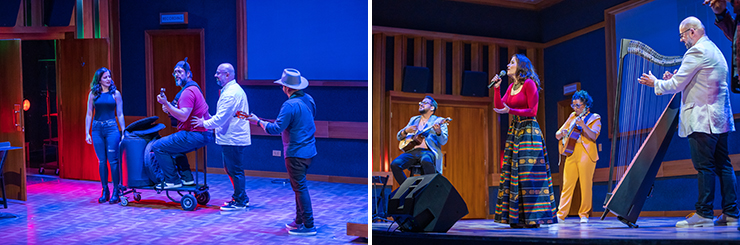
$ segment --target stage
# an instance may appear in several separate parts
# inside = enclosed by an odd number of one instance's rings
[[[372,229],[373,243],[380,244],[740,244],[740,232],[737,227],[719,226],[708,228],[676,228],[675,223],[685,218],[681,217],[642,217],[636,221],[640,228],[629,228],[614,217],[607,217],[603,222],[597,217],[592,217],[589,223],[580,224],[578,218],[566,218],[566,223],[543,226],[539,228],[525,229],[511,229],[509,225],[496,223],[492,220],[460,220],[446,233],[418,233],[402,232],[395,230],[398,225],[389,223],[372,223]]]
[[[96,201],[100,194],[100,182],[60,179],[55,176],[28,175],[28,201],[9,200],[8,210],[0,208],[0,212],[14,214],[17,218],[0,219],[0,243],[6,244],[218,244],[340,244],[366,241],[365,239],[347,235],[347,222],[360,218],[367,220],[368,206],[367,185],[308,181],[315,221],[318,231],[317,236],[290,236],[284,225],[290,222],[295,215],[294,194],[286,179],[247,177],[246,186],[251,205],[244,211],[220,211],[220,206],[225,202],[231,200],[232,186],[228,176],[220,174],[208,174],[211,199],[207,206],[200,206],[194,211],[183,211],[180,205],[168,200],[164,193],[158,194],[151,190],[142,190],[142,200],[137,204],[129,194],[130,204],[125,207],[119,205],[99,204]]]

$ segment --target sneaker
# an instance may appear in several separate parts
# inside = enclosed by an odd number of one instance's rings
[[[290,230],[287,232],[291,235],[310,236],[316,235],[317,234],[317,230],[316,227],[307,228],[302,224],[298,224],[298,227],[295,229]]]
[[[182,187],[182,184],[164,183],[164,187],[162,183],[159,184],[157,184],[156,189],[171,189],[178,188]]]
[[[557,220],[558,224],[562,224],[565,223],[565,220],[560,218],[561,217],[557,217]]]
[[[722,226],[737,226],[738,224],[738,218],[735,218],[726,214],[722,213],[715,221],[715,225]]]
[[[286,224],[285,223],[286,228],[290,230],[297,229],[300,224],[296,224],[295,221],[290,222],[292,223]]]
[[[247,207],[234,201],[227,203],[219,208],[223,211],[232,211],[243,210]]]
[[[182,184],[187,186],[191,186],[196,184],[195,183],[193,180],[189,181],[182,180]]]
[[[705,218],[700,216],[695,213],[692,213],[687,216],[686,220],[680,221],[676,223],[676,227],[682,228],[697,227],[713,227],[714,225],[714,221],[710,218]]]
[[[232,202],[234,202],[233,198],[232,201],[228,202],[224,202],[223,204],[224,206],[228,205]],[[247,202],[243,205],[246,207],[249,207],[250,206],[249,202]]]
[[[581,217],[580,219],[580,223],[587,223],[589,222],[589,218],[587,217]]]

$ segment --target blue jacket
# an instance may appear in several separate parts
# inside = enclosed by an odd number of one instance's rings
[[[448,139],[448,128],[446,124],[441,125],[441,134],[437,136],[435,131],[431,128],[427,134],[425,140],[428,148],[434,153],[435,157],[435,167],[437,171],[441,174],[443,169],[443,155],[441,150],[441,146],[447,143]],[[397,134],[397,139],[400,141],[405,139],[403,132],[407,127],[412,126],[417,126],[421,118],[421,115],[418,115],[411,118],[407,126],[400,130]],[[419,129],[425,129],[432,126],[435,123],[441,120],[443,118],[432,115],[427,122],[423,127],[416,127]]]
[[[285,157],[308,158],[314,157],[317,153],[314,136],[316,129],[314,121],[316,105],[312,97],[300,91],[293,94],[288,100],[283,103],[278,116],[274,123],[263,123],[266,132],[270,134],[281,134],[284,147]]]

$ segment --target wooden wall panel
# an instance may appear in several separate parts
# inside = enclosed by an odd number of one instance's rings
[[[85,141],[85,122],[88,94],[90,90],[89,83],[94,75],[95,71],[101,67],[109,67],[108,50],[108,39],[70,39],[68,40],[59,40],[57,47],[57,89],[59,133],[59,160],[60,176],[63,178],[89,180],[99,180],[98,161],[92,145],[88,145]]]
[[[21,40],[0,40],[0,117],[4,119],[0,121],[0,142],[10,142],[10,145],[16,147],[25,147],[25,135],[23,131],[22,112],[16,113],[15,105],[22,105],[23,97],[23,86],[21,44]],[[4,166],[2,169],[5,180],[7,198],[26,201],[26,174],[24,149],[8,150]],[[16,123],[22,124],[20,130],[16,125]]]
[[[464,63],[463,59],[464,45],[462,41],[452,41],[452,63],[453,61],[452,68],[452,95],[460,95],[462,86],[462,76]]]
[[[385,65],[386,37],[382,34],[373,34],[372,67],[372,132],[372,151],[371,155],[372,159],[372,171],[388,171],[382,163],[385,163],[384,159],[385,151],[383,151],[385,145],[383,143],[381,133],[385,130],[383,122],[385,122],[385,110],[383,110],[385,103]]]
[[[426,42],[425,38],[421,37],[418,37],[414,38],[414,66],[421,67],[426,67]]]
[[[394,47],[393,58],[394,62],[393,67],[394,71],[393,72],[393,91],[401,91],[402,87],[403,69],[406,65],[407,60],[406,53],[407,43],[406,39],[403,35],[399,35],[394,37]]]
[[[433,81],[433,94],[441,94],[445,93],[446,89],[446,61],[445,63],[446,55],[446,42],[440,39],[434,39],[434,48]]]
[[[180,30],[149,30],[145,32],[146,72],[147,82],[146,80],[147,116],[159,116],[157,123],[163,123],[168,127],[160,131],[161,136],[169,135],[177,131],[176,127],[172,127],[168,115],[162,111],[161,106],[156,100],[156,95],[159,94],[160,88],[166,88],[167,101],[172,101],[181,88],[176,85],[172,74],[175,64],[187,57],[191,70],[194,81],[198,83],[205,97],[206,92],[205,80],[206,74],[212,74],[211,71],[205,71],[204,38],[203,29],[184,29]],[[187,154],[191,168],[194,168],[195,158],[194,152]],[[198,157],[198,162],[202,165],[205,161],[205,154],[199,152]]]

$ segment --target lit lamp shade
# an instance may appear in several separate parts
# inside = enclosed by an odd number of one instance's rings
[[[30,101],[26,99],[23,102],[23,109],[24,111],[28,111],[30,108]]]

